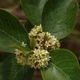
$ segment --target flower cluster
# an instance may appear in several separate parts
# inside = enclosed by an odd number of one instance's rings
[[[56,40],[58,39],[54,37],[56,36],[52,36],[49,32],[43,32],[42,30],[42,26],[40,25],[41,26],[36,26],[33,28],[32,29],[29,34],[30,43],[34,42],[34,47],[30,52],[30,54],[27,58],[26,60],[26,56],[21,50],[17,49],[15,51],[17,62],[18,63],[20,63],[22,65],[27,65],[31,66],[31,67],[36,69],[37,67],[38,69],[47,67],[49,62],[51,58],[49,51],[49,50],[54,49],[54,50],[60,47],[60,44],[58,40]],[[21,46],[25,47],[26,45],[26,43],[25,45],[23,41],[21,45]]]
[[[30,31],[29,36],[30,39],[34,38],[36,45],[35,43],[35,48],[39,49],[43,49],[47,50],[59,48],[60,46],[60,44],[58,40],[56,40],[58,39],[54,37],[56,36],[50,36],[52,35],[48,32],[43,32],[42,29],[41,24],[40,26],[36,26]]]
[[[17,49],[15,49],[15,51],[17,62],[18,63],[22,65],[26,65],[27,59],[26,61],[26,56],[21,50]]]
[[[18,63],[22,65],[26,65],[27,61],[26,58],[26,54],[24,54],[21,50],[17,49],[15,49],[15,51],[17,62]],[[22,41],[21,46],[25,47],[27,45],[23,42]]]
[[[49,62],[51,57],[49,56],[49,52],[46,50],[45,50],[36,49],[31,52],[33,53],[28,59],[27,64],[30,65],[30,66],[35,68],[36,70],[36,68],[40,69],[41,68],[46,68],[44,67],[48,66],[48,62]]]
[[[36,68],[34,69],[39,68],[37,69],[43,68],[48,66],[48,62],[49,62],[51,57],[50,56],[49,50],[54,49],[56,49],[60,47],[60,44],[58,40],[56,40],[58,39],[54,37],[56,36],[50,36],[52,35],[48,32],[43,32],[42,29],[41,24],[40,26],[36,26],[30,31],[29,35],[29,39],[32,41],[31,39],[35,40],[35,45],[33,46],[35,46],[30,57],[28,59],[28,65],[31,65],[29,66]]]

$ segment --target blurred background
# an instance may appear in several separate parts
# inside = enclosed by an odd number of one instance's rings
[[[78,12],[77,19],[76,23],[75,28],[71,33],[71,34],[62,40],[61,41],[61,48],[65,48],[70,50],[74,53],[75,53],[78,58],[78,59],[80,63],[80,9],[79,10]],[[0,0],[0,8],[2,8],[8,11],[13,14],[19,19],[22,24],[24,24],[27,20],[25,17],[24,12],[23,14],[22,9],[20,4],[20,0]],[[0,53],[0,62],[2,62],[8,55],[8,54],[1,52]],[[41,79],[37,77],[39,77],[41,76],[36,76],[34,80],[38,80],[36,79],[41,80]],[[79,4],[79,8],[80,8],[80,1],[80,0],[77,0],[78,4]],[[37,75],[41,74],[36,71],[34,75],[38,74]],[[5,56],[5,57],[2,56],[6,55]]]

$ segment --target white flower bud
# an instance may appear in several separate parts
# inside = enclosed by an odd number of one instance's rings
[[[23,41],[21,44],[21,46],[25,47],[27,44],[26,45]]]

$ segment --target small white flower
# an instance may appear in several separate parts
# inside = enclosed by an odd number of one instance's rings
[[[50,33],[46,32],[45,33],[45,38],[44,36],[45,40],[44,43],[45,49],[55,49],[60,47],[60,43],[58,39],[57,41],[57,37],[56,39],[54,35],[53,37]]]
[[[41,25],[37,26],[35,25],[34,29],[33,27],[29,34],[30,37],[34,37],[40,32],[42,32],[42,28]]]
[[[26,45],[23,41],[21,44],[21,46],[25,47],[27,44]]]
[[[48,66],[48,62],[49,62],[51,57],[49,56],[49,52],[46,50],[35,49],[35,51],[34,49],[30,57],[28,58],[27,63],[27,64],[36,69],[36,68],[41,69],[39,68],[44,68]]]
[[[24,65],[28,64],[25,62],[27,62],[26,58],[22,55],[18,55],[16,56],[17,62],[18,63],[24,66]]]
[[[15,49],[15,54],[18,55],[21,53],[22,53],[22,51],[18,49]]]

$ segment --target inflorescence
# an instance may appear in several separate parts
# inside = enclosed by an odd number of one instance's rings
[[[55,39],[55,36],[52,36],[51,33],[47,32],[43,32],[42,30],[42,26],[40,25],[41,26],[36,26],[33,28],[32,29],[29,34],[29,37],[30,41],[34,40],[35,41],[34,48],[31,50],[30,55],[27,59],[26,56],[28,56],[21,51],[22,50],[16,49],[15,48],[16,60],[17,58],[17,63],[20,63],[22,65],[27,65],[31,66],[31,67],[36,69],[37,67],[38,69],[47,67],[51,57],[49,51],[49,50],[53,49],[54,50],[60,47],[59,39],[58,41],[56,37]],[[26,43],[25,45],[23,41],[21,45],[24,47],[26,47]]]

